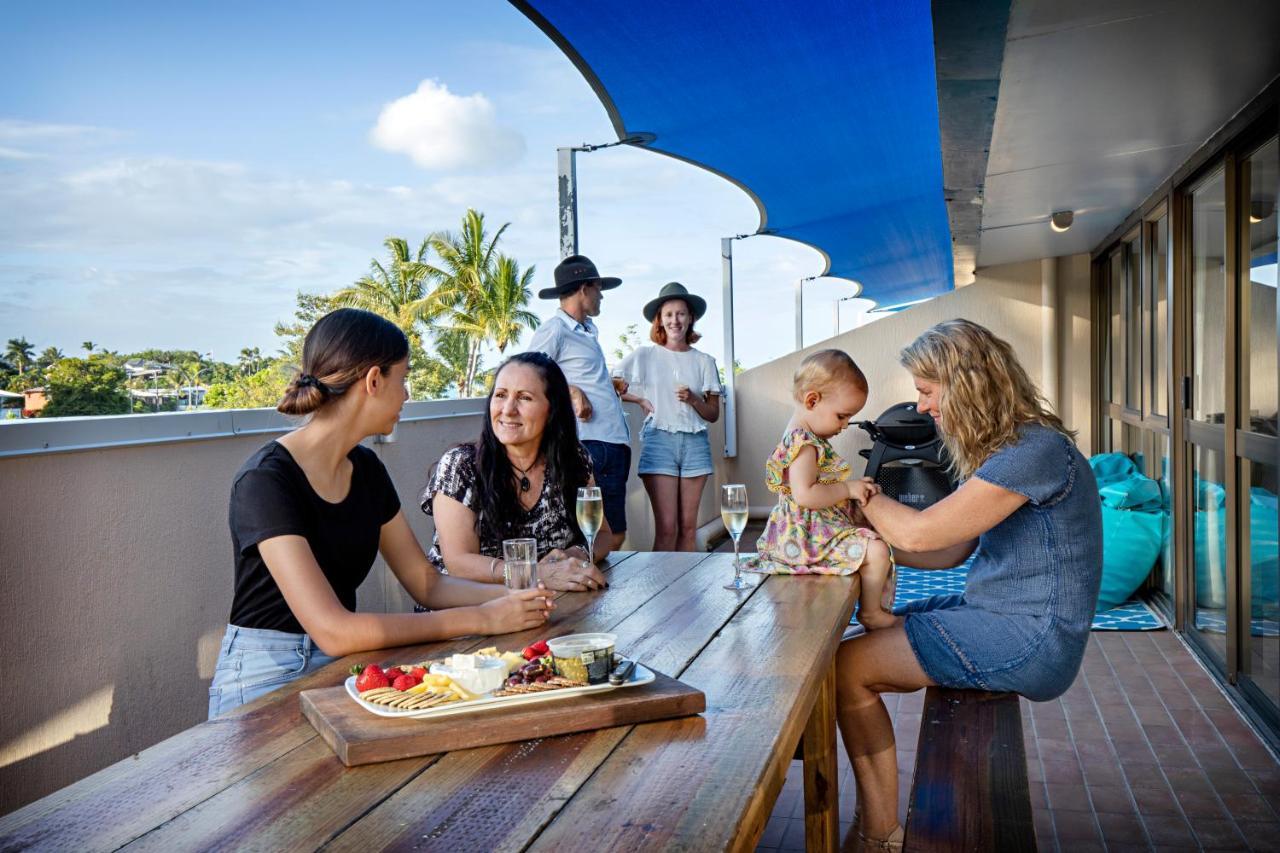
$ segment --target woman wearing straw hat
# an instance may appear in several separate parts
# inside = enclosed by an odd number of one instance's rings
[[[715,358],[692,347],[700,338],[693,325],[706,312],[706,302],[675,281],[663,286],[657,297],[645,304],[643,315],[651,324],[650,337],[654,345],[642,347],[628,355],[613,371],[629,385],[622,400],[639,404],[647,415],[641,434],[642,443],[638,471],[651,501],[655,519],[654,551],[694,551],[698,508],[707,476],[714,472],[707,426],[719,418],[721,386]]]

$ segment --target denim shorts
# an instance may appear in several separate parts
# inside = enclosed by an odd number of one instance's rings
[[[1017,693],[1035,701],[1047,701],[1063,694],[1072,684],[1083,657],[1084,644],[1064,636],[1056,619],[1050,615],[1021,615],[997,613],[967,604],[962,593],[912,601],[893,610],[904,617],[904,626],[908,641],[923,671],[941,687]]]
[[[250,629],[227,625],[209,692],[209,719],[213,718],[251,701],[337,659],[320,652],[309,636],[264,629]]]
[[[631,449],[629,445],[592,440],[584,440],[580,443],[586,448],[592,460],[594,479],[601,492],[604,514],[614,535],[623,533],[627,530],[626,513],[626,486],[630,471],[631,459]]]
[[[710,449],[709,432],[703,431],[694,433],[684,432],[672,432],[657,428],[646,422],[641,431],[640,437],[642,442],[638,470],[639,475],[654,474],[688,478],[710,475],[714,470]]]

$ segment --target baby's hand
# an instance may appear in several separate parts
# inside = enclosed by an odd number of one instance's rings
[[[850,499],[859,507],[864,506],[871,497],[882,492],[880,486],[866,478],[858,480],[850,480],[845,483],[848,490]]]

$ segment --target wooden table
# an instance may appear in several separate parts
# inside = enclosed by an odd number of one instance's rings
[[[157,850],[226,848],[371,850],[390,847],[459,850],[752,849],[760,837],[802,736],[805,761],[806,839],[810,850],[836,849],[838,823],[833,656],[858,594],[857,578],[773,577],[745,594],[721,589],[732,574],[732,554],[635,553],[615,555],[608,566],[609,590],[560,596],[551,629],[496,638],[499,648],[519,648],[543,635],[606,630],[618,634],[618,650],[704,691],[708,708],[699,716],[345,768],[301,714],[297,694],[301,689],[342,683],[350,663],[423,658],[495,645],[495,638],[474,638],[351,656],[214,721],[202,723],[0,819],[0,849]]]

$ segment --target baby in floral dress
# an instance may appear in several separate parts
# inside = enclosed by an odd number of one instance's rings
[[[843,351],[831,349],[813,353],[802,362],[793,379],[793,393],[797,405],[782,440],[766,463],[766,485],[779,496],[757,545],[758,554],[743,567],[751,571],[776,574],[861,574],[861,590],[858,620],[868,629],[890,627],[896,619],[882,604],[887,591],[891,602],[891,549],[868,526],[859,508],[879,487],[851,477],[851,466],[834,451],[828,440],[844,430],[867,401],[868,383],[855,362]]]

